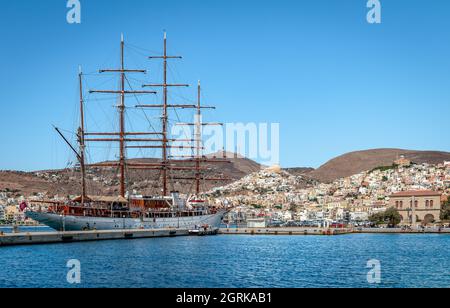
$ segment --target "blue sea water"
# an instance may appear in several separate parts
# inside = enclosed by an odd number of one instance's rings
[[[319,287],[399,287],[450,287],[450,235],[402,235],[354,234],[334,237],[310,236],[241,236],[185,237],[97,242],[15,247],[0,247],[0,287],[132,287],[165,287],[179,288],[228,287],[235,288],[288,287],[298,288]],[[71,285],[66,281],[67,261],[71,259],[78,259],[81,263],[81,285]],[[367,262],[373,259],[379,260],[381,264],[381,284],[372,285],[367,282]]]

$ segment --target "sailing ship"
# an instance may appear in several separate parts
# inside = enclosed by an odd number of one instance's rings
[[[207,163],[229,163],[228,159],[209,158],[203,154],[202,139],[202,127],[208,125],[223,125],[219,123],[202,123],[201,117],[203,109],[215,109],[215,107],[203,106],[201,102],[201,86],[199,81],[197,104],[187,105],[169,104],[168,92],[171,87],[188,87],[188,84],[173,84],[168,82],[168,60],[183,58],[179,56],[169,56],[167,52],[167,36],[164,32],[163,54],[159,56],[150,56],[149,59],[161,59],[164,65],[163,80],[162,84],[144,84],[141,88],[162,88],[163,103],[159,105],[138,105],[134,108],[156,108],[162,111],[161,122],[162,130],[149,132],[132,132],[127,130],[125,112],[126,107],[125,100],[128,95],[146,94],[157,94],[157,91],[136,91],[126,86],[127,74],[145,74],[147,70],[131,69],[125,68],[124,53],[124,36],[121,37],[121,65],[119,69],[101,69],[99,73],[120,74],[120,88],[116,90],[90,90],[89,94],[111,94],[118,95],[120,99],[117,109],[119,117],[119,132],[89,132],[85,130],[85,102],[83,94],[83,75],[81,68],[79,73],[80,119],[80,126],[77,133],[78,149],[71,144],[61,131],[54,127],[74,153],[78,161],[81,175],[81,195],[70,200],[60,201],[41,200],[27,201],[33,205],[25,210],[26,217],[60,231],[112,230],[117,229],[149,229],[176,228],[188,230],[195,230],[201,228],[218,228],[228,209],[211,206],[202,198],[200,186],[203,181],[214,181],[229,180],[222,178],[207,178],[203,171],[208,169],[202,166]],[[170,149],[187,147],[174,145],[177,140],[169,139],[169,109],[192,109],[196,111],[196,120],[191,123],[178,123],[178,125],[186,125],[195,127],[194,139],[183,140],[189,142],[192,155],[175,157],[170,155]],[[87,194],[86,172],[89,167],[118,169],[120,180],[120,194],[116,196],[96,196]],[[156,170],[160,171],[161,195],[157,196],[130,195],[127,191],[126,174],[127,170]],[[93,142],[111,142],[119,144],[120,158],[117,162],[102,163],[87,165],[86,160],[86,145]],[[161,159],[156,163],[138,163],[127,160],[127,150],[131,148],[161,149]],[[170,181],[174,179],[195,182],[195,194],[184,197],[175,191],[169,191]],[[168,174],[178,171],[190,171],[196,174],[191,177],[177,178]],[[145,145],[133,145],[139,142]]]

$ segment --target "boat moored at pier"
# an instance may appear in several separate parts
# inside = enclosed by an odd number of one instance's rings
[[[156,131],[150,122],[151,131],[128,131],[125,111],[129,108],[125,103],[126,96],[157,94],[156,91],[134,90],[129,82],[128,74],[145,74],[146,70],[126,68],[124,54],[125,41],[122,35],[120,48],[121,52],[121,66],[117,69],[103,69],[98,73],[119,74],[121,87],[117,90],[90,90],[89,94],[108,94],[117,95],[119,103],[116,107],[119,119],[118,129],[113,132],[86,132],[85,113],[85,101],[83,89],[84,76],[80,69],[79,78],[80,108],[80,126],[76,134],[78,141],[78,149],[69,142],[60,129],[55,129],[72,151],[77,159],[81,176],[80,197],[64,200],[29,200],[23,207],[26,217],[60,231],[114,230],[123,229],[152,229],[173,228],[189,230],[202,226],[209,228],[218,228],[228,209],[209,206],[208,201],[202,197],[201,184],[207,181],[228,181],[224,178],[208,178],[204,172],[207,168],[203,167],[204,164],[229,163],[227,159],[209,158],[203,154],[202,135],[202,127],[209,125],[223,125],[219,123],[202,123],[202,109],[214,109],[201,104],[201,86],[198,82],[198,95],[196,104],[169,104],[168,89],[172,87],[185,87],[189,85],[169,83],[167,77],[169,59],[180,59],[181,57],[167,55],[167,37],[164,33],[164,48],[161,56],[150,56],[149,59],[163,59],[164,81],[160,84],[145,84],[141,87],[162,88],[162,104],[152,105],[137,105],[132,108],[161,110],[161,131]],[[114,168],[118,175],[119,187],[117,196],[102,196],[90,195],[86,178],[87,170],[92,167],[99,168]],[[131,195],[127,186],[127,174],[133,170],[159,170],[160,195],[151,196],[139,195],[134,189]],[[169,110],[190,109],[195,110],[195,121],[191,123],[176,123],[181,126],[193,126],[195,130],[191,138],[181,140],[172,138],[169,131]],[[86,162],[88,144],[94,142],[118,144],[118,162],[98,163],[90,164]],[[127,149],[157,149],[160,153],[158,162],[146,163],[127,160]],[[182,195],[173,189],[173,181],[192,181],[192,192]],[[191,155],[171,156],[170,149],[186,149],[190,150]],[[178,171],[193,172],[192,176],[177,176]],[[176,144],[182,141],[183,145]]]

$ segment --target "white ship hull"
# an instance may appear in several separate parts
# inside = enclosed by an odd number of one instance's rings
[[[94,217],[64,216],[58,214],[29,211],[25,213],[27,217],[42,224],[46,225],[58,231],[73,231],[96,230],[111,230],[134,229],[155,229],[174,228],[190,230],[200,226],[207,225],[215,228],[219,228],[226,211],[220,211],[215,214],[199,216],[187,217],[160,218],[152,219],[116,218]]]

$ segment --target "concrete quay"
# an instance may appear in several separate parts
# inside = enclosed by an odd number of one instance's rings
[[[438,229],[440,228],[410,229],[410,230],[399,228],[358,228],[353,231],[353,233],[376,234],[450,234],[450,228],[444,228]]]
[[[8,233],[0,234],[0,247],[5,246],[29,245],[46,244],[66,243],[95,241],[108,240],[142,239],[144,238],[156,238],[182,236],[189,236],[189,230],[173,229],[153,229],[151,230],[123,230],[101,231],[57,232],[15,233]]]
[[[133,239],[156,238],[199,235],[215,235],[216,232],[201,234],[187,230],[177,229],[160,229],[144,230],[140,229],[138,230],[123,230],[101,231],[57,232],[41,232],[19,233],[0,233],[0,247],[5,246],[31,245],[82,242],[113,240],[128,240]],[[218,230],[218,235],[249,235],[262,236],[266,235],[301,236],[309,235],[322,236],[332,236],[350,234],[436,234],[450,235],[450,228],[436,229],[413,230],[395,229],[382,229],[368,228],[352,229],[302,228],[223,228]]]
[[[353,229],[339,229],[317,228],[228,228],[223,228],[219,230],[219,234],[226,235],[317,235],[324,235],[326,236],[341,235],[353,233]]]
[[[390,229],[386,228],[347,228],[343,229],[311,228],[297,228],[292,228],[223,228],[219,230],[219,234],[224,235],[325,235],[330,236],[335,235],[358,234],[450,234],[450,228],[431,228],[408,230],[400,228],[394,228]]]

